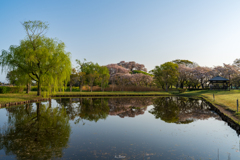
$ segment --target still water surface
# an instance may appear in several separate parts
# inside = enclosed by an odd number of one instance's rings
[[[132,98],[65,98],[53,99],[49,102],[36,103],[13,107],[0,109],[0,159],[79,159],[83,160],[100,159],[161,159],[184,159],[188,160],[206,159],[235,160],[240,159],[240,140],[236,132],[231,128],[215,113],[211,111],[208,105],[202,100],[179,97],[144,97],[138,98],[134,97]]]

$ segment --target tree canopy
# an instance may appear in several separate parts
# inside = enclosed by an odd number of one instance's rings
[[[168,88],[169,84],[173,84],[174,83],[177,81],[178,70],[176,69],[178,69],[178,65],[172,62],[167,62],[159,66],[156,66],[154,70],[150,71],[153,73],[154,77],[154,79],[157,85],[160,86],[164,86],[166,87],[166,91],[168,91]]]
[[[11,71],[17,71],[19,76],[20,77],[24,76],[28,76],[32,80],[37,82],[38,86],[38,91],[37,95],[41,95],[41,89],[44,89],[44,86],[49,92],[53,88],[54,91],[63,86],[65,81],[66,82],[69,80],[71,72],[70,52],[66,52],[64,43],[55,39],[49,38],[44,36],[44,33],[48,27],[46,23],[39,21],[29,21],[22,24],[26,31],[27,35],[26,39],[22,40],[19,46],[14,45],[10,46],[9,51],[3,50],[0,56],[0,63],[2,67],[7,69]]]

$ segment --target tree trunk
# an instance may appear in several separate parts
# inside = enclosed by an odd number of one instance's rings
[[[29,93],[29,83],[25,86],[27,87],[26,92],[28,95]]]
[[[202,85],[202,89],[204,89],[204,86],[202,82],[201,87]]]
[[[72,92],[72,85],[70,83],[70,92]]]
[[[101,91],[104,91],[103,84],[103,79],[101,82]]]
[[[168,92],[168,83],[166,83],[166,92]]]
[[[79,87],[81,93],[82,91],[82,82],[80,80]]]
[[[114,79],[112,79],[112,93],[114,89]]]
[[[37,96],[41,96],[41,82],[39,78],[38,85],[38,89]]]
[[[50,98],[49,100],[49,107],[50,109],[52,105],[51,100]]]
[[[180,88],[184,89],[183,88],[183,82],[180,83]]]

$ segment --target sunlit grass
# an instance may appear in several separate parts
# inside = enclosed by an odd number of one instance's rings
[[[0,104],[3,104],[11,102],[19,102],[23,101],[36,99],[41,98],[43,98],[38,96],[37,96],[36,92],[30,92],[29,94],[23,93],[12,93],[4,94],[0,94]]]
[[[219,92],[210,93],[212,94],[208,93],[202,95],[206,97],[210,100],[215,103],[225,107],[228,109],[229,109],[233,111],[237,111],[237,99],[239,99],[240,101],[240,92],[238,91],[217,91]],[[214,97],[213,99],[213,95],[214,93]]]

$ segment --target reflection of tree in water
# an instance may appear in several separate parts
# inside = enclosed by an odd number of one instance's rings
[[[216,119],[221,120],[220,116],[216,114],[217,113],[211,111],[209,106],[204,100],[188,98],[178,97],[177,100],[177,104],[178,104],[180,108],[179,119],[179,123],[184,123],[188,121],[192,121],[200,119],[201,120],[207,119],[212,117]]]
[[[127,116],[130,117],[134,117],[137,115],[144,114],[148,106],[152,104],[152,97],[144,97],[138,98],[135,97],[131,98],[112,98],[108,99],[104,98],[66,98],[56,99],[57,103],[61,105],[59,106],[64,106],[68,115],[70,120],[75,120],[75,123],[79,123],[79,121],[86,120],[93,121],[97,122],[100,119],[106,119],[109,113],[109,115],[117,115],[123,118],[123,117]]]
[[[62,154],[63,149],[67,147],[68,142],[71,130],[69,123],[68,117],[64,109],[53,108],[37,103],[37,107],[27,104],[23,106],[8,108],[8,121],[7,125],[3,126],[1,130],[0,141],[0,149],[4,149],[7,155],[16,155],[17,159],[50,159],[54,157],[62,157],[63,153]]]
[[[209,110],[209,107],[203,100],[186,98],[182,97],[159,97],[161,98],[156,98],[154,101],[154,108],[149,111],[151,113],[157,118],[160,118],[166,122],[171,123],[182,123],[180,124],[190,123],[194,121],[194,120],[201,119],[201,120],[211,118],[209,117],[213,117],[216,119],[220,119],[220,117],[215,113]]]
[[[121,118],[128,117],[134,117],[137,115],[144,114],[145,110],[146,112],[147,106],[148,106],[152,104],[152,97],[144,97],[138,98],[135,97],[131,98],[115,98],[109,99],[109,104],[110,110],[109,114],[112,115],[117,115],[121,117]]]
[[[159,118],[164,121],[170,123],[174,123],[178,121],[179,108],[177,104],[173,101],[173,97],[162,97],[154,99],[153,106],[154,104],[154,108],[149,111],[152,114],[158,119]]]
[[[79,123],[79,121],[85,120],[94,121],[96,122],[100,119],[106,119],[108,115],[109,111],[109,108],[107,99],[101,98],[62,98],[56,100],[60,105],[65,107],[70,119],[73,120],[75,120],[75,123]]]
[[[107,99],[99,98],[83,98],[81,99],[80,100],[81,108],[81,112],[79,113],[79,117],[81,117],[83,119],[90,120],[88,121],[93,121],[97,122],[100,119],[106,119],[108,115],[109,111],[108,103]]]

